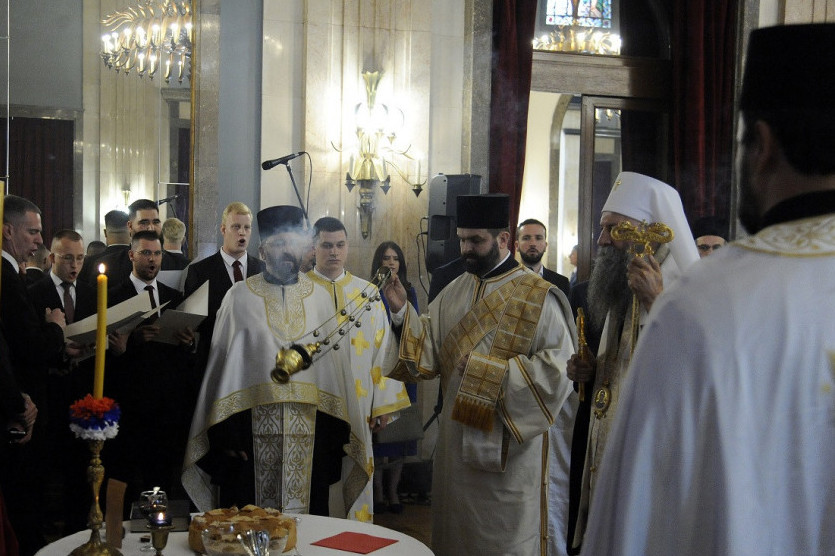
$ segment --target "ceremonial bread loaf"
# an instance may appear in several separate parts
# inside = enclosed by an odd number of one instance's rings
[[[291,550],[296,544],[296,521],[291,517],[282,514],[277,510],[270,508],[262,508],[252,505],[248,505],[240,509],[236,507],[215,509],[193,517],[190,524],[188,540],[190,548],[196,552],[206,553],[202,536],[202,531],[208,529],[211,538],[229,544],[229,550],[223,550],[224,553],[234,554],[239,552],[245,554],[242,547],[233,534],[228,534],[229,526],[233,526],[236,533],[251,530],[262,530],[267,531],[272,539],[287,537],[285,551]]]

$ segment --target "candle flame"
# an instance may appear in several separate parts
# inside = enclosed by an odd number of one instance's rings
[[[98,268],[100,274],[104,274],[106,269],[105,265],[103,263],[99,265]]]

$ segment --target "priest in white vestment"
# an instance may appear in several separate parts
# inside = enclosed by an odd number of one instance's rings
[[[688,555],[835,555],[835,277],[835,108],[825,101],[835,86],[835,57],[820,55],[835,45],[835,24],[766,27],[751,33],[740,102],[742,112],[738,163],[741,179],[740,220],[751,236],[731,244],[692,268],[659,299],[638,343],[595,490],[582,554],[605,555],[665,554]]]
[[[336,309],[328,292],[299,272],[299,265],[312,241],[301,209],[284,206],[267,208],[257,213],[262,242],[259,250],[266,263],[266,271],[235,284],[226,295],[217,316],[208,364],[192,424],[182,482],[198,508],[203,511],[222,505],[252,503],[293,513],[307,513],[318,498],[323,500],[326,514],[329,485],[342,480],[343,517],[370,522],[372,515],[372,483],[373,463],[371,422],[410,405],[403,383],[384,377],[389,334],[387,316],[375,286],[370,285]],[[312,364],[291,374],[285,383],[271,378],[279,354],[306,353],[290,346],[311,347],[319,342],[319,352],[312,352]],[[220,499],[212,497],[214,487],[219,487]]]
[[[583,465],[579,499],[575,501],[577,519],[574,531],[567,532],[574,552],[580,548],[588,516],[591,497],[596,486],[597,472],[604,453],[610,428],[617,419],[621,388],[627,379],[627,372],[632,352],[635,332],[640,332],[657,297],[680,275],[681,271],[699,259],[678,192],[668,185],[654,178],[633,172],[622,172],[616,179],[601,213],[601,231],[598,241],[598,252],[588,291],[590,317],[604,324],[596,359],[580,363],[574,356],[568,366],[569,376],[579,382],[587,382],[586,395],[590,397],[591,409],[584,461],[573,461],[572,466]],[[613,239],[612,230],[624,220],[639,228],[642,224],[662,223],[673,231],[672,241],[652,245],[656,254],[642,258],[629,255],[630,241]],[[638,300],[638,315],[634,315],[633,294]],[[586,373],[581,378],[574,374],[581,365]],[[637,328],[633,328],[633,319],[637,319]]]
[[[428,315],[420,316],[406,300],[406,292],[395,278],[384,290],[395,326],[402,324],[399,365],[395,376],[414,380],[440,378],[444,399],[434,464],[432,496],[432,550],[439,556],[458,556],[462,554],[541,556],[565,545],[565,522],[550,525],[549,504],[549,484],[551,474],[561,477],[565,488],[566,460],[552,461],[551,444],[556,437],[566,450],[577,402],[572,384],[565,374],[565,363],[574,350],[575,336],[570,310],[562,292],[510,257],[508,223],[509,198],[505,195],[459,196],[457,200],[458,232],[466,272],[447,285],[429,306]],[[556,531],[557,538],[549,538],[549,531]],[[565,491],[561,506],[567,506]]]

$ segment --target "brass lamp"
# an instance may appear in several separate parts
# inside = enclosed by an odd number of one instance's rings
[[[410,178],[404,165],[416,159],[409,153],[411,145],[401,147],[397,145],[399,130],[403,127],[404,113],[399,108],[376,102],[377,88],[382,75],[382,71],[362,72],[366,87],[366,101],[355,106],[354,112],[356,127],[357,144],[355,153],[350,156],[349,170],[346,174],[345,185],[350,193],[356,185],[360,185],[360,213],[362,238],[366,238],[371,234],[375,187],[379,187],[386,195],[391,187],[390,168],[404,180],[410,184],[415,195],[419,196],[427,180],[421,181],[420,161],[417,162],[417,177]],[[400,163],[395,161],[396,156],[406,160]]]

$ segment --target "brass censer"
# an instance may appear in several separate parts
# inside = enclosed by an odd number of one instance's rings
[[[293,344],[286,348],[279,349],[275,359],[275,366],[270,375],[273,381],[279,384],[286,384],[292,375],[309,368],[312,364],[315,356],[320,356],[331,349],[338,350],[340,340],[347,334],[351,327],[360,327],[361,323],[358,317],[362,311],[371,311],[371,303],[382,299],[379,292],[391,276],[391,269],[382,265],[377,271],[374,278],[363,290],[360,294],[360,299],[351,310],[343,308],[313,331],[313,335],[316,339],[322,334],[322,330],[331,322],[344,317],[346,322],[342,325],[336,327],[324,338],[320,341],[304,344]]]

